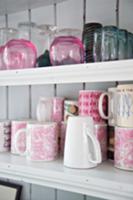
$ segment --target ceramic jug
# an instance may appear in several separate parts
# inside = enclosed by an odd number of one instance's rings
[[[98,163],[101,163],[101,152],[100,145],[94,133],[94,127],[93,120],[91,117],[85,116],[70,116],[68,119],[68,121],[66,133],[65,147],[64,156],[64,165],[68,167],[75,168],[91,168],[97,166]]]

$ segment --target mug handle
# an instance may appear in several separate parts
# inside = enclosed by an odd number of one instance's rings
[[[109,119],[111,116],[109,109],[108,111],[108,115],[106,116],[103,110],[103,105],[102,107],[103,103],[103,100],[105,96],[107,96],[109,100],[110,97],[108,92],[103,92],[105,93],[101,94],[99,99],[98,106],[99,111],[100,115],[103,119]]]
[[[18,138],[19,137],[21,133],[25,133],[26,135],[26,128],[25,128],[18,130],[16,134],[15,133],[14,141],[14,145],[16,150],[19,154],[23,156],[24,155],[25,155],[27,150],[26,150],[23,152],[20,151],[17,144]]]
[[[94,148],[94,154],[96,159],[95,160],[91,158],[93,157],[91,156],[89,156],[89,160],[91,163],[98,164],[102,162],[101,148],[99,142],[94,134],[91,129],[90,126],[86,125],[86,132],[87,138],[88,136],[91,140]]]

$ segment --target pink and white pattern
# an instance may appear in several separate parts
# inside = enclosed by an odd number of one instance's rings
[[[102,161],[105,161],[107,158],[107,125],[105,124],[96,124],[94,128],[95,134],[100,144],[102,156]]]
[[[16,154],[20,154],[21,151],[23,153],[25,151],[26,147],[26,135],[24,130],[19,136],[16,142],[15,139],[16,135],[19,130],[26,129],[26,128],[28,121],[12,121],[11,126],[11,153]],[[20,151],[20,152],[17,151],[16,146],[17,146]],[[17,144],[14,143],[17,142]]]
[[[115,127],[115,167],[127,170],[133,170],[133,128],[127,128],[119,127]]]
[[[82,116],[89,116],[93,117],[94,122],[99,123],[105,122],[105,120],[101,118],[100,114],[99,113],[98,104],[100,95],[104,92],[100,91],[94,90],[83,90],[79,92],[79,101],[78,99],[79,107],[79,115]],[[105,98],[103,101],[103,108],[104,112],[106,112],[107,102]]]
[[[27,134],[28,132],[27,141],[27,157],[29,160],[36,161],[49,161],[53,160],[57,157],[58,153],[58,125],[59,124],[55,123],[50,122],[52,123],[42,124],[32,124],[27,126]]]
[[[61,122],[63,120],[63,116],[64,102],[64,98],[58,97],[54,97],[53,100],[53,110],[52,117],[52,121],[57,122]]]

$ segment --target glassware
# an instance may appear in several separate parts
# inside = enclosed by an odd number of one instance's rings
[[[117,60],[118,58],[118,31],[117,27],[113,26],[105,26],[104,28],[103,26],[102,33],[102,44],[101,48],[102,56],[102,61],[104,61]]]
[[[127,44],[127,58],[129,59],[133,58],[133,34],[129,32],[128,31]]]
[[[39,35],[38,40],[40,44],[39,47],[39,56],[37,60],[37,65],[38,67],[51,66],[50,58],[49,53],[50,45],[54,39],[55,38],[55,34],[57,27],[53,25],[43,24],[45,25],[39,25],[38,27],[39,31]]]
[[[21,22],[18,24],[19,38],[20,39],[30,40],[36,47],[37,50],[37,54],[39,57],[40,53],[40,46],[39,35],[39,31],[37,27],[36,23],[32,22]]]
[[[127,41],[128,37],[127,39],[128,33],[126,30],[120,29],[119,28],[118,35],[118,57],[119,61],[121,59],[126,59],[127,57]]]
[[[81,41],[82,39],[82,31],[80,29],[66,28],[62,28],[64,29],[59,29],[56,34],[56,36],[73,36],[79,38]]]
[[[62,36],[60,37],[56,37],[52,44],[51,43],[50,52],[50,58],[52,65],[59,65],[76,64],[83,63],[84,61],[84,50],[82,42],[77,38],[72,36]]]
[[[94,43],[93,45],[94,41],[94,33],[97,29],[102,28],[102,24],[98,23],[88,23],[84,25],[82,39],[84,44],[85,50],[85,58],[84,58],[87,63],[90,62],[94,62],[93,51]]]
[[[98,62],[101,61],[101,47],[102,33],[102,28],[97,29],[94,33],[94,37],[93,52],[93,58],[94,62]]]
[[[18,30],[14,28],[10,28],[9,26],[9,28],[4,27],[0,28],[0,46],[3,45],[7,44],[5,43],[12,39],[17,39],[18,37]]]
[[[10,40],[5,46],[3,53],[3,61],[6,68],[7,69],[18,69],[27,68],[31,68],[35,67],[36,57],[37,54],[35,46],[30,42],[31,41],[21,39],[17,39],[15,40]]]

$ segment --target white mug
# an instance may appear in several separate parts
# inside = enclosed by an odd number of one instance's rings
[[[133,84],[128,84],[124,85],[118,85],[117,88],[117,110],[116,108],[117,113],[116,122],[117,126],[125,127],[129,128],[131,127],[132,129],[133,125]]]
[[[109,87],[108,92],[104,92],[103,95],[102,93],[99,99],[99,111],[100,115],[103,119],[107,119],[108,120],[108,124],[111,126],[115,126],[116,118],[116,98],[115,100],[116,96],[116,89],[118,88],[113,87],[115,88],[110,88]],[[105,114],[103,110],[103,101],[105,97],[106,95],[108,98],[108,115]]]
[[[37,105],[36,114],[37,120],[40,122],[48,122],[52,121],[52,116],[53,106],[53,102],[52,98],[42,97],[41,96]]]
[[[98,163],[101,163],[102,159],[101,156],[101,152],[100,145],[97,138],[96,137],[94,131],[94,125],[93,120],[91,117],[85,116],[71,116],[68,118],[68,122],[67,126],[65,143],[64,160],[64,165],[68,167],[75,168],[91,168],[97,166]]]

